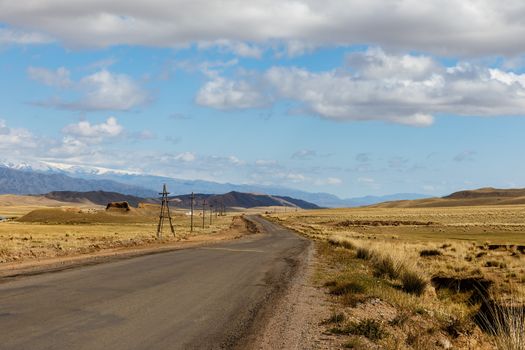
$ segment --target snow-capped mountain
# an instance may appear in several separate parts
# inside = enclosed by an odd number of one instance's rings
[[[200,180],[187,180],[146,174],[132,171],[93,166],[70,164],[42,160],[40,161],[10,162],[6,161],[0,162],[0,193],[29,194],[37,194],[55,191],[93,191],[100,190],[120,193],[144,197],[152,197],[157,195],[163,184],[167,184],[172,195],[181,195],[190,193],[221,194],[233,191],[248,193],[260,193],[291,197],[314,203],[323,207],[349,207],[374,204],[386,201],[408,199],[418,199],[428,197],[424,195],[410,193],[342,199],[332,194],[326,193],[312,193],[284,187],[252,184],[240,184],[222,183]]]

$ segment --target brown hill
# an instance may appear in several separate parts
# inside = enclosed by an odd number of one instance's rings
[[[58,207],[66,205],[70,205],[73,203],[48,198],[41,196],[34,196],[26,195],[28,196],[16,195],[12,195],[9,194],[5,195],[0,195],[0,206],[12,207],[13,206],[39,206],[54,207]]]
[[[155,223],[158,219],[158,211],[152,212],[147,210],[131,208],[129,211],[109,211],[94,209],[66,208],[47,208],[43,209],[37,209],[32,211],[18,219],[19,222],[57,224],[102,224],[117,223],[121,224],[132,223]]]
[[[289,197],[250,193],[232,191],[227,193],[218,195],[202,194],[195,194],[195,202],[198,206],[202,205],[203,200],[206,200],[207,204],[211,204],[215,206],[223,206],[227,208],[246,208],[265,207],[280,206],[307,209],[319,209],[320,207],[312,203]],[[172,198],[175,206],[182,208],[189,208],[191,204],[191,195],[180,195]]]
[[[508,189],[480,188],[482,189],[459,191],[440,198],[433,198],[414,200],[386,202],[375,205],[372,207],[389,208],[421,208],[444,207],[475,206],[504,205],[516,205],[525,204],[525,189]]]
[[[106,206],[109,202],[128,202],[132,206],[137,207],[139,203],[144,201],[144,198],[114,192],[98,191],[81,192],[71,191],[55,191],[44,195],[46,198],[63,202],[82,203],[89,202],[98,205]]]
[[[496,197],[505,198],[510,198],[525,197],[525,189],[497,189],[488,187],[475,190],[470,190],[460,191],[456,192],[442,198],[449,199],[463,199],[486,198],[492,198]]]
[[[201,206],[203,200],[215,206],[223,206],[226,208],[244,208],[265,207],[280,206],[307,209],[319,209],[320,207],[312,203],[289,197],[263,194],[247,193],[233,191],[223,194],[195,194],[195,205]],[[97,191],[86,192],[64,191],[57,191],[43,195],[46,199],[64,202],[75,203],[93,204],[106,206],[108,203],[117,202],[126,202],[133,207],[138,207],[140,203],[151,203],[160,204],[159,198],[142,198],[113,192]],[[191,194],[170,197],[172,207],[185,208],[189,208],[191,201]]]

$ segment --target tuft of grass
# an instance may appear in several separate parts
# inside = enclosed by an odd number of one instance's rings
[[[495,329],[493,330],[496,335],[496,345],[499,350],[512,350],[525,349],[525,309],[522,305],[521,307],[507,308],[500,310],[502,320],[496,323]]]
[[[402,263],[400,261],[396,261],[392,256],[388,255],[377,255],[372,261],[374,269],[374,276],[379,277],[386,276],[392,279],[395,279],[399,277],[403,267]]]
[[[507,266],[505,262],[493,260],[488,260],[490,261],[486,261],[485,266],[486,267],[493,267],[506,268]]]
[[[357,322],[353,322],[349,323],[343,327],[332,328],[331,331],[333,334],[346,335],[358,335],[363,336],[371,340],[380,340],[386,336],[386,332],[383,328],[381,324],[377,321],[373,319],[367,319]]]
[[[355,339],[350,339],[350,340],[343,344],[343,348],[348,349],[359,349],[363,348],[363,345],[359,338],[353,338]]]
[[[421,273],[411,270],[405,269],[401,275],[400,278],[402,284],[402,288],[405,292],[419,296],[423,294],[428,284],[428,282]]]
[[[334,235],[330,237],[326,240],[332,245],[342,247],[348,249],[355,249],[356,247],[354,243],[350,240],[346,238],[339,235]]]
[[[334,314],[324,321],[323,320],[322,324],[338,324],[342,323],[346,320],[346,316],[342,313],[334,313]]]
[[[494,337],[497,350],[512,350],[525,349],[525,305],[522,298],[516,299],[513,295],[510,300],[504,301],[484,300],[481,308],[477,315],[477,323],[486,331]]]
[[[369,260],[374,256],[373,252],[371,249],[363,247],[357,247],[356,252],[356,256],[358,259]]]
[[[357,282],[353,281],[352,282],[348,282],[340,284],[338,283],[330,289],[330,294],[335,295],[343,295],[351,293],[364,293],[366,289],[363,285]]]
[[[419,254],[421,258],[422,257],[428,257],[441,256],[442,254],[439,250],[435,249],[423,249],[425,250],[421,250]]]

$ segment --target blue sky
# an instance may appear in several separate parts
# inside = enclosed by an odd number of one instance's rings
[[[89,166],[191,179],[286,186],[314,192],[327,192],[346,197],[407,192],[443,195],[459,189],[483,187],[525,187],[525,165],[520,161],[525,147],[525,92],[524,55],[525,16],[525,7],[518,1],[509,1],[503,6],[494,1],[389,1],[289,1],[225,1],[222,6],[206,1],[150,1],[147,5],[136,1],[79,1],[72,3],[50,0],[17,4],[0,0],[0,161]],[[452,21],[459,16],[465,19],[459,23]]]

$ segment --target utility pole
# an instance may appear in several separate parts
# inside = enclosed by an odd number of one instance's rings
[[[194,207],[194,194],[192,191],[191,196],[191,203],[190,205],[191,209],[190,213],[191,219],[191,225],[190,232],[193,232],[193,225]]]
[[[210,219],[209,217],[210,221],[210,226],[212,225],[213,209],[214,206],[210,203],[209,208],[210,206]]]
[[[202,227],[204,230],[205,226],[205,211],[206,201],[207,200],[203,199],[202,208]]]
[[[164,224],[165,217],[166,218],[168,218],[171,231],[174,237],[175,237],[175,231],[173,226],[170,212],[169,207],[169,201],[168,197],[169,193],[167,190],[166,184],[164,184],[162,193],[158,194],[161,195],[161,208],[157,230],[157,239],[161,240],[162,238],[162,231]]]

